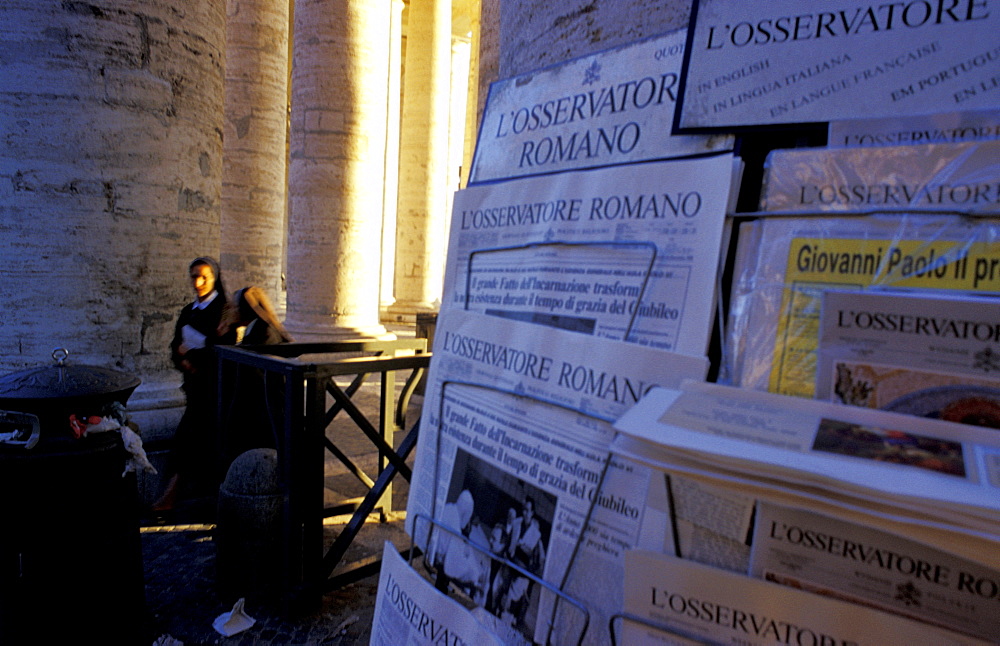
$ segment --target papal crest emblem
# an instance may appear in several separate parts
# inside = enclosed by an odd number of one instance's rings
[[[973,367],[978,370],[988,373],[992,371],[1000,371],[1000,355],[993,351],[991,347],[987,347],[983,350],[975,353]]]
[[[898,601],[902,601],[907,606],[921,606],[921,600],[922,592],[911,581],[904,584],[897,585],[896,589],[896,593],[894,598]]]

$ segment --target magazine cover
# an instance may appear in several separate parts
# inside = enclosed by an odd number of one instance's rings
[[[729,383],[747,388],[811,398],[815,393],[816,353],[822,293],[827,290],[869,290],[884,289],[965,294],[1000,294],[1000,224],[994,219],[906,213],[875,216],[850,216],[768,217],[741,224],[732,286],[727,334],[729,353],[725,359]]]
[[[816,397],[841,403],[905,413],[1000,429],[1000,298],[984,298],[958,295],[901,293],[882,291],[846,292],[831,290],[823,293],[817,353]]]

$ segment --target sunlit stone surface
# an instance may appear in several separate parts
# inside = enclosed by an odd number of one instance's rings
[[[386,116],[390,13],[390,4],[352,0],[302,0],[295,6],[292,84],[291,141],[289,180],[288,316],[285,324],[296,337],[329,337],[385,334],[378,312]]]

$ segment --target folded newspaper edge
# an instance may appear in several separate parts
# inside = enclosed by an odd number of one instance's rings
[[[680,390],[654,389],[616,422],[615,430],[642,443],[617,437],[612,443],[615,451],[648,457],[653,462],[676,460],[714,473],[724,469],[744,475],[855,500],[858,504],[874,504],[903,516],[926,515],[963,528],[995,535],[1000,534],[1000,497],[996,488],[1000,443],[994,430],[713,384],[686,382]],[[823,429],[885,438],[893,460],[901,450],[920,454],[910,462],[902,464],[878,461],[882,456],[859,457],[850,443],[831,449],[816,442]],[[959,475],[940,470],[942,460],[925,458],[918,443],[925,441],[934,447],[943,445],[964,473]]]

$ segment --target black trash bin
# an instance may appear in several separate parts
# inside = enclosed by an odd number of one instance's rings
[[[98,415],[116,402],[124,405],[139,381],[135,376],[102,368],[66,363],[66,351],[59,351],[56,365],[0,376],[0,519],[0,644],[70,643],[149,644],[135,474],[123,477],[126,455],[119,432],[111,431],[74,437],[69,416]]]

